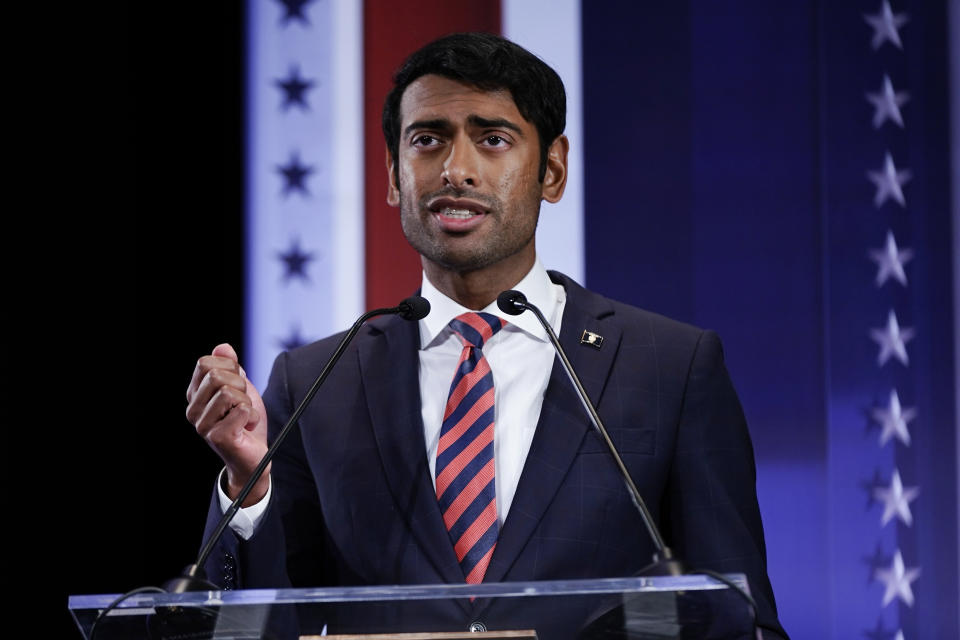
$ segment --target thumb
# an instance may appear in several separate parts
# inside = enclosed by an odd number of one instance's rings
[[[216,346],[212,351],[212,355],[220,357],[225,357],[238,362],[238,357],[236,352],[232,346],[228,343],[223,343]]]

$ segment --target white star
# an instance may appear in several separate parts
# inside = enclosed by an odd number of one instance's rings
[[[887,606],[895,598],[899,598],[909,606],[913,606],[914,596],[910,584],[920,576],[920,568],[914,568],[906,569],[901,553],[898,548],[894,555],[892,563],[889,569],[876,569],[874,579],[885,584],[885,592],[883,597],[882,606]]]
[[[877,14],[864,14],[864,19],[873,29],[873,36],[870,44],[874,50],[879,49],[885,41],[889,41],[898,48],[902,49],[902,44],[899,35],[898,29],[908,22],[909,16],[905,13],[894,14],[888,0],[883,1]]]
[[[900,108],[911,98],[907,92],[895,92],[890,77],[884,74],[882,86],[879,93],[867,93],[866,98],[874,106],[873,127],[879,129],[888,118],[902,128],[904,124]]]
[[[896,390],[892,390],[890,396],[889,404],[887,409],[873,408],[872,417],[881,425],[880,446],[884,446],[894,435],[906,446],[910,445],[910,435],[907,424],[918,415],[914,407],[902,408]]]
[[[906,343],[914,337],[914,330],[910,328],[900,328],[895,314],[892,309],[888,315],[887,327],[880,329],[871,329],[870,333],[872,338],[879,344],[880,348],[878,356],[878,366],[883,366],[892,355],[905,366],[909,366],[909,361],[906,349]]]
[[[875,488],[873,494],[876,499],[883,502],[884,506],[881,526],[885,526],[895,515],[907,526],[912,526],[912,515],[908,504],[919,495],[919,489],[915,487],[903,487],[898,470],[895,469],[891,481],[889,488]]]
[[[884,249],[870,250],[869,254],[871,259],[878,264],[876,280],[876,287],[881,287],[891,276],[902,285],[907,287],[907,279],[904,269],[904,264],[913,258],[913,251],[910,249],[898,250],[892,231],[888,230]]]
[[[890,196],[902,206],[906,208],[906,203],[902,188],[913,176],[910,170],[897,171],[890,153],[888,151],[885,156],[884,165],[880,171],[868,171],[867,176],[877,187],[874,203],[878,209]]]

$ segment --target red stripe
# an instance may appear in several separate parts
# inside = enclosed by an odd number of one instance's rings
[[[399,3],[394,0],[365,0],[364,4],[364,144],[365,166],[365,256],[366,308],[391,307],[415,290],[420,282],[421,268],[418,256],[406,242],[401,230],[398,210],[386,205],[387,175],[385,168],[385,146],[380,124],[383,102],[392,85],[392,74],[409,54],[433,39],[453,32],[480,31],[499,34],[501,29],[500,0],[473,0],[469,2],[451,2],[447,0],[421,0]]]
[[[451,415],[463,399],[479,381],[483,379],[490,371],[489,364],[485,358],[481,358],[473,370],[468,374],[462,377],[460,381],[457,385],[450,393],[443,417],[444,422]],[[461,358],[461,364],[466,358]]]
[[[466,431],[475,423],[477,418],[494,405],[494,396],[495,390],[492,388],[487,391],[479,398],[475,404],[464,416],[460,421],[441,436],[438,446],[438,455],[442,453]]]
[[[453,378],[455,380],[463,363],[469,359],[471,353],[470,349],[465,347],[462,351],[455,370]],[[449,416],[451,411],[449,398],[445,409],[444,420]],[[458,383],[458,387],[464,384],[462,378],[460,383]],[[457,389],[455,389],[450,393],[455,393]]]
[[[450,484],[476,456],[479,452],[493,440],[494,425],[492,423],[482,433],[452,460],[437,478],[436,483],[436,493],[438,497],[442,496]],[[494,476],[493,458],[491,459],[466,486],[444,514],[444,519],[449,529],[469,503],[478,495],[481,489],[487,485]],[[452,522],[447,521],[447,515],[457,508],[456,517]],[[470,494],[469,499],[461,508],[457,506],[468,492]],[[482,475],[485,480],[477,487],[472,486],[480,480]]]
[[[489,565],[493,553],[496,547],[496,542],[491,548],[477,563],[471,571],[466,577],[465,582],[471,584],[477,584],[482,582],[485,572]]]
[[[458,561],[462,561],[468,552],[496,521],[496,507],[494,498],[487,506],[484,510],[455,544],[455,549]]]
[[[495,474],[494,467],[494,460],[490,460],[463,490],[460,494],[443,515],[444,521],[448,529],[451,529],[464,512],[493,478]]]
[[[485,343],[493,334],[493,330],[489,324],[480,316],[474,313],[470,313],[459,317],[460,320],[478,332],[481,336],[482,342]]]

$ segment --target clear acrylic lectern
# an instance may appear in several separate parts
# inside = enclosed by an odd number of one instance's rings
[[[417,585],[302,589],[210,591],[177,594],[143,593],[131,596],[101,620],[93,640],[144,639],[188,640],[206,638],[221,640],[335,638],[434,640],[517,638],[548,640],[679,639],[754,639],[753,614],[742,594],[709,576],[693,575],[676,577],[639,577],[584,580],[442,585]],[[119,596],[115,595],[70,595],[68,606],[84,637],[90,640],[91,627],[98,614]],[[726,576],[746,591],[747,583],[740,573]]]

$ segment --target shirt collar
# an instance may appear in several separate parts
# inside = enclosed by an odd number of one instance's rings
[[[552,282],[538,258],[529,272],[512,288],[523,293],[531,303],[538,307],[555,331],[559,325],[560,315],[565,299],[565,291],[562,286]],[[448,323],[460,314],[471,311],[439,291],[429,280],[424,272],[422,279],[421,294],[430,304],[430,313],[419,322],[422,349],[430,347],[447,328]],[[514,327],[543,342],[549,341],[546,333],[532,312],[527,312],[514,316],[503,313],[494,301],[481,311],[495,315],[510,323],[507,328]]]

